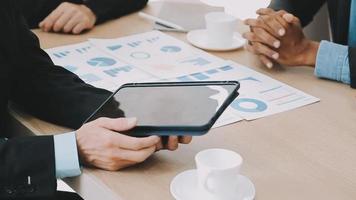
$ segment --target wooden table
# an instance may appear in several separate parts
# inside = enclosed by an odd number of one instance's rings
[[[330,81],[317,79],[313,74],[313,69],[305,67],[299,68],[280,68],[268,70],[262,66],[256,57],[242,50],[232,52],[224,53],[211,53],[226,59],[230,59],[248,66],[255,70],[302,90],[321,99],[319,103],[250,122],[241,122],[228,126],[212,130],[209,134],[195,138],[191,145],[181,146],[179,150],[172,152],[162,151],[156,154],[146,162],[137,166],[117,172],[109,172],[93,169],[84,169],[81,177],[64,180],[87,200],[107,199],[140,200],[159,200],[173,199],[169,190],[170,183],[174,176],[185,170],[195,168],[194,159],[195,154],[204,149],[216,147],[230,149],[240,153],[244,159],[242,173],[251,178],[257,189],[257,199],[282,200],[320,199],[325,200],[356,200],[356,90],[352,90],[346,85]],[[141,18],[136,13],[104,24],[85,34],[77,36],[72,36],[61,34],[50,34],[35,30],[40,39],[43,48],[46,48],[80,42],[92,37],[103,38],[110,38],[119,37],[151,30],[151,23]],[[11,112],[19,121],[36,134],[49,134],[63,132],[67,129],[44,122],[15,110]],[[146,8],[146,12],[156,12],[160,4],[151,4]],[[185,35],[180,33],[169,33],[178,39],[185,40]],[[247,27],[239,26],[240,31]]]

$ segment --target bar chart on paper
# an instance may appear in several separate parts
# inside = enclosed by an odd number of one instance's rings
[[[156,78],[150,74],[145,72],[98,49],[88,42],[65,46],[46,50],[56,64],[62,66],[69,71],[77,75],[85,82],[96,87],[114,91],[122,85],[131,82],[140,82]],[[122,46],[117,45],[113,45],[109,47],[116,50]]]
[[[236,63],[230,62],[225,65],[212,69],[200,72],[177,77],[173,81],[211,81],[232,80],[236,80],[240,82],[241,86],[239,91],[240,95],[230,106],[228,113],[231,115],[237,115],[242,117],[247,120],[252,120],[285,111],[311,104],[319,101],[319,99],[271,78]]]

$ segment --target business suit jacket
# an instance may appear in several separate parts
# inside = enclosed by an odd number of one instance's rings
[[[27,27],[24,19],[16,8],[16,0],[2,0],[0,10],[0,89],[1,93],[0,100],[0,138],[6,134],[7,105],[10,100],[17,104],[27,111],[42,119],[73,128],[79,128],[84,121],[111,93],[105,90],[97,89],[86,84],[73,74],[63,68],[54,65],[46,53],[40,48],[38,39]],[[32,137],[16,138],[8,140],[0,139],[0,199],[15,199],[25,197],[48,197],[54,194],[56,190],[55,163],[53,137],[45,136],[43,137]]]
[[[31,29],[38,27],[38,24],[63,2],[69,2],[79,4],[83,4],[90,8],[97,18],[96,24],[99,24],[108,20],[122,16],[133,12],[143,8],[147,4],[148,0],[20,0],[22,10],[25,17]]]
[[[312,21],[314,16],[318,11],[324,3],[327,3],[329,12],[333,41],[340,44],[347,45],[348,41],[349,27],[349,23],[351,0],[272,0],[272,1],[269,7],[275,10],[285,10],[293,14],[298,17],[301,21],[304,27]],[[356,88],[356,46],[349,46],[349,56],[351,87]]]

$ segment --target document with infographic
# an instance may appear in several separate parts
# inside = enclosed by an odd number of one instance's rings
[[[46,50],[55,63],[78,75],[83,81],[93,86],[109,90],[114,91],[125,83],[140,82],[177,81],[209,81],[236,80],[240,82],[241,86],[239,91],[240,95],[229,107],[223,114],[213,127],[218,127],[244,120],[253,120],[274,114],[287,111],[318,102],[319,99],[253,70],[247,67],[231,61],[227,61],[195,48],[179,40],[158,31],[152,31],[146,33],[115,39],[91,39],[87,42],[54,48]]]

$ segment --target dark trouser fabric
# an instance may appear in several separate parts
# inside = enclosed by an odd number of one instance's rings
[[[67,192],[57,191],[55,195],[56,196],[51,197],[41,198],[32,198],[18,199],[14,199],[17,200],[83,200],[79,195],[75,193]]]

